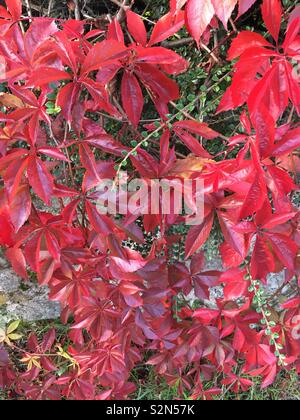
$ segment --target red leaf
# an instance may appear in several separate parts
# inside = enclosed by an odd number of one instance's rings
[[[40,285],[45,285],[49,284],[50,280],[52,279],[55,268],[56,263],[54,259],[52,258],[47,258],[38,265],[37,271],[38,277],[38,281]]]
[[[80,159],[85,169],[97,179],[98,179],[98,175],[96,161],[93,153],[89,147],[89,146],[85,144],[81,144],[79,148]]]
[[[49,40],[49,37],[55,34],[58,30],[57,26],[54,19],[48,18],[44,18],[42,19],[34,19],[29,28],[26,32],[24,39],[24,45],[26,53],[31,59],[36,58],[35,54],[38,49],[45,41]]]
[[[289,23],[288,26],[290,26],[294,19],[296,19],[300,17],[300,7],[299,5],[295,7],[295,8],[290,15],[289,19]]]
[[[247,251],[245,236],[241,233],[237,232],[234,228],[235,228],[236,224],[233,220],[231,220],[227,213],[218,211],[218,216],[220,224],[222,231],[227,243],[244,259],[246,257]]]
[[[28,219],[31,211],[31,198],[28,184],[20,185],[16,191],[13,195],[9,203],[10,218],[15,228],[16,232],[23,226]]]
[[[55,82],[61,80],[69,80],[73,77],[68,73],[54,68],[47,68],[45,67],[43,68],[33,72],[29,80],[28,79],[27,87],[34,87],[46,85],[50,83]]]
[[[122,156],[122,151],[125,150],[130,150],[127,147],[122,145],[122,143],[121,143],[116,140],[111,136],[105,133],[101,134],[97,134],[86,137],[84,141],[92,146],[97,148],[107,153],[114,154],[112,155]]]
[[[174,129],[174,131],[177,135],[185,144],[191,151],[191,152],[197,156],[207,158],[212,158],[212,156],[208,153],[197,139],[186,132],[182,130],[176,129]]]
[[[285,303],[281,304],[281,307],[284,309],[291,309],[300,307],[300,297],[295,297],[297,298],[292,298],[287,300]]]
[[[173,65],[178,62],[182,62],[183,59],[175,52],[166,48],[162,47],[150,47],[148,48],[144,48],[138,51],[137,62],[145,62],[150,64],[169,65],[167,64]]]
[[[240,328],[238,328],[235,330],[233,342],[233,347],[236,351],[241,352],[246,340],[246,338],[243,332]]]
[[[239,17],[246,13],[250,8],[256,1],[257,0],[239,0],[239,10],[238,17]]]
[[[212,5],[211,0],[189,0],[189,1],[186,7],[186,23],[188,30],[196,41],[199,47],[200,43],[200,39],[203,34],[210,23],[214,15],[214,9]]]
[[[202,308],[204,309],[199,309],[194,311],[193,316],[193,318],[197,318],[198,319],[202,322],[209,323],[214,320],[219,316],[219,311],[210,309],[206,309]]]
[[[294,217],[297,213],[295,212],[291,212],[293,213],[281,214],[275,214],[270,218],[268,220],[263,226],[264,229],[272,229],[277,226],[280,225],[284,224],[290,220],[294,218]]]
[[[114,18],[112,22],[110,24],[108,28],[107,37],[108,40],[113,40],[117,41],[122,44],[124,44],[124,36],[122,28],[117,18]]]
[[[224,289],[224,298],[227,300],[234,300],[244,296],[247,290],[248,286],[247,282],[245,280],[241,280],[233,279],[232,281],[227,284],[226,285]]]
[[[278,142],[275,145],[272,152],[272,156],[281,156],[287,154],[300,147],[300,128],[296,128],[296,129],[290,131]]]
[[[279,62],[273,65],[255,85],[250,94],[248,100],[248,105],[251,116],[261,107],[264,106],[276,121],[285,110],[288,104],[289,90],[288,91],[286,72],[282,62]]]
[[[233,41],[230,48],[228,52],[228,60],[232,61],[236,58],[242,55],[247,49],[255,47],[272,47],[272,45],[260,34],[249,31],[241,31],[238,35]]]
[[[266,189],[262,179],[260,175],[256,175],[255,179],[253,183],[250,188],[240,212],[239,219],[243,219],[253,214],[261,208],[264,202],[264,198],[266,193]]]
[[[164,16],[158,21],[154,27],[150,40],[148,45],[151,46],[161,42],[172,36],[180,30],[184,25],[185,20],[184,19],[185,15],[183,11],[179,11],[178,13],[169,13]]]
[[[54,328],[51,328],[44,336],[41,344],[41,348],[44,353],[51,350],[54,343],[56,339],[56,333]]]
[[[298,63],[295,67],[290,63],[288,61],[284,61],[283,65],[284,71],[286,78],[287,90],[287,94],[292,102],[298,115],[300,115],[300,92],[299,79],[300,81],[299,72],[299,68]],[[300,17],[299,20],[299,31],[300,29]],[[284,81],[283,76],[282,78],[282,84]],[[298,58],[297,61],[299,61]]]
[[[128,72],[125,72],[122,79],[122,85],[121,89],[122,93],[122,101],[124,109],[129,119],[132,123],[135,128],[138,126],[141,116],[144,104],[144,100],[141,88],[137,79],[134,75]]]
[[[47,357],[41,357],[41,364],[42,368],[49,372],[53,372],[57,370],[58,369],[54,363]]]
[[[204,268],[205,264],[205,256],[204,252],[200,252],[196,254],[195,254],[192,259],[191,262],[191,274],[194,275],[201,273],[201,272]]]
[[[223,1],[217,0],[212,0],[212,3],[216,14],[223,24],[226,29],[227,29],[227,25],[228,21],[231,16],[234,9],[236,5],[238,0],[221,0]]]
[[[265,279],[268,274],[275,271],[275,264],[274,257],[267,243],[262,236],[258,236],[252,253],[251,262],[251,274],[254,279]]]
[[[295,242],[288,237],[282,234],[276,233],[265,233],[272,245],[274,251],[278,258],[282,263],[286,267],[291,270],[295,270],[295,262],[297,254],[299,249]]]
[[[32,187],[34,191],[45,203],[49,205],[51,201],[54,186],[53,185],[53,179],[48,171],[44,162],[39,159],[32,157],[29,161],[27,172],[29,180],[29,182]]]
[[[6,371],[1,369],[9,366],[10,362],[10,360],[8,352],[4,349],[2,345],[0,347],[0,362],[1,374],[4,373],[3,378],[1,378],[1,387],[3,390],[5,386],[6,387],[7,384],[4,382],[3,384],[3,379],[6,379],[5,376]]]
[[[45,147],[38,149],[38,152],[50,157],[57,159],[62,161],[69,162],[69,161],[61,151],[57,150],[57,148]]]
[[[133,273],[143,268],[147,263],[147,261],[142,259],[130,259],[126,260],[118,257],[111,257],[112,261],[116,264],[117,267],[126,273]]]
[[[248,288],[249,282],[245,280],[245,271],[241,271],[240,269],[232,269],[225,272],[220,276],[219,283],[226,283],[224,290],[224,296],[226,300],[234,300],[239,298],[244,295]]]
[[[57,105],[61,107],[62,111],[62,115],[64,116],[67,121],[71,121],[72,117],[72,109],[74,105],[76,99],[79,92],[78,84],[72,83],[70,83],[65,86],[59,90],[57,97]]]
[[[274,383],[275,380],[277,376],[277,365],[278,364],[274,363],[272,365],[268,367],[267,371],[267,375],[265,376],[261,386],[261,389],[265,389]]]
[[[157,108],[161,111],[161,106],[168,103],[169,101],[179,99],[179,88],[176,82],[175,82],[169,78],[155,67],[147,64],[140,64],[136,70],[136,75],[147,88],[154,94],[155,104]],[[167,111],[167,108],[163,108],[162,114],[165,115]]]
[[[213,139],[219,136],[219,133],[210,128],[206,123],[204,123],[196,121],[186,120],[188,121],[183,121],[175,122],[173,126],[174,128],[178,128],[185,129],[193,133],[203,137],[206,139]]]
[[[11,264],[14,270],[21,278],[26,279],[28,278],[26,267],[26,260],[23,253],[21,249],[17,248],[11,248],[7,250],[5,255]]]
[[[22,0],[6,0],[6,4],[8,9],[14,20],[19,20],[22,14]]]
[[[13,238],[14,232],[14,228],[10,220],[10,218],[7,209],[1,209],[0,207],[0,227],[1,225],[0,234],[0,246],[13,246],[14,242]]]
[[[85,74],[89,73],[94,70],[100,69],[106,65],[110,62],[117,61],[127,55],[127,48],[118,42],[114,40],[108,40],[96,44],[92,47],[84,61],[82,67],[81,74]]]
[[[272,151],[275,139],[275,123],[274,119],[266,108],[263,106],[258,109],[254,113],[251,118],[256,131],[256,138],[261,158],[265,158],[270,156]]]
[[[130,10],[127,10],[126,15],[127,19],[127,23],[128,29],[130,33],[138,44],[145,46],[147,42],[147,34],[145,26],[143,21],[140,16]]]
[[[220,247],[220,251],[222,259],[223,266],[227,268],[237,267],[241,265],[244,260],[245,259],[231,247],[228,243],[224,242]]]
[[[264,21],[268,30],[277,44],[280,31],[282,15],[282,11],[281,0],[264,0],[263,2],[262,9],[262,13]]]
[[[89,219],[93,227],[97,233],[98,233],[106,236],[114,232],[115,227],[114,223],[108,216],[100,214],[95,206],[87,202],[86,205],[86,209],[88,216]]]
[[[57,40],[57,44],[53,45],[58,54],[61,58],[64,64],[70,67],[75,75],[77,72],[77,67],[76,56],[73,50],[72,45],[69,40],[67,36],[64,32],[59,32],[55,34],[55,39]]]
[[[193,226],[191,227],[187,237],[185,249],[186,259],[199,250],[201,246],[205,243],[209,236],[213,225],[214,219],[214,215],[215,214],[211,213],[204,219],[203,223],[198,226]]]

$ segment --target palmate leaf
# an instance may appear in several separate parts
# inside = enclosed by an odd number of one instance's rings
[[[267,109],[271,116],[276,121],[289,105],[289,99],[292,103],[299,114],[300,87],[295,76],[295,71],[291,63],[293,59],[298,61],[297,51],[294,47],[299,29],[300,22],[299,18],[295,18],[289,24],[282,47],[285,54],[279,54],[277,49],[268,42],[259,34],[253,33],[246,31],[241,32],[233,42],[229,52],[228,58],[231,60],[240,57],[239,60],[235,65],[235,72],[232,85],[227,91],[220,104],[219,112],[235,108],[247,102],[252,117],[257,113]],[[262,8],[264,21],[274,40],[278,44],[279,33],[281,28],[282,12],[282,8],[280,0],[264,0]],[[249,66],[250,60],[253,60],[254,67]],[[262,78],[257,78],[258,73],[262,75]],[[265,70],[260,72],[264,66]]]

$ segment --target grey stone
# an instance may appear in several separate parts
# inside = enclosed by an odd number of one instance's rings
[[[20,286],[20,280],[16,274],[10,269],[5,269],[0,271],[0,292],[2,292],[6,294],[11,293],[12,293],[18,290]]]
[[[15,318],[30,322],[34,321],[55,319],[60,316],[60,306],[58,303],[54,302],[48,300],[48,292],[47,288],[41,288],[41,290],[33,289],[30,294],[24,293],[20,296],[23,300],[18,303],[8,302],[6,309],[7,314],[11,314]]]
[[[60,316],[60,304],[48,300],[48,287],[41,287],[31,282],[22,283],[18,276],[10,269],[5,269],[0,271],[0,325],[7,324],[10,320],[19,319],[29,322],[35,321],[55,319]]]
[[[268,275],[267,281],[267,290],[269,294],[273,294],[274,293],[284,284],[285,278],[285,272],[283,271],[279,273],[272,273]],[[283,292],[284,294],[284,290],[283,288]]]

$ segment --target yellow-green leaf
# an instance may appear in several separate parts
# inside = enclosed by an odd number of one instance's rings
[[[6,337],[6,334],[4,330],[2,329],[0,329],[0,343],[4,342]]]
[[[41,365],[40,364],[38,359],[36,358],[32,358],[32,361],[33,365],[40,369],[42,369]]]
[[[23,336],[20,334],[12,333],[14,334],[9,334],[8,337],[10,340],[15,341],[21,339]]]
[[[17,321],[13,321],[7,328],[7,335],[8,335],[15,331],[19,326],[21,321],[19,320],[15,320]]]

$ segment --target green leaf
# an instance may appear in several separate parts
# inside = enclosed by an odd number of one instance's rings
[[[19,326],[21,321],[19,320],[15,320],[17,321],[13,321],[7,328],[7,335],[11,334],[12,332],[16,331]]]
[[[8,337],[10,340],[15,341],[19,340],[24,336],[20,334],[18,334],[12,333],[14,334],[9,334]]]

